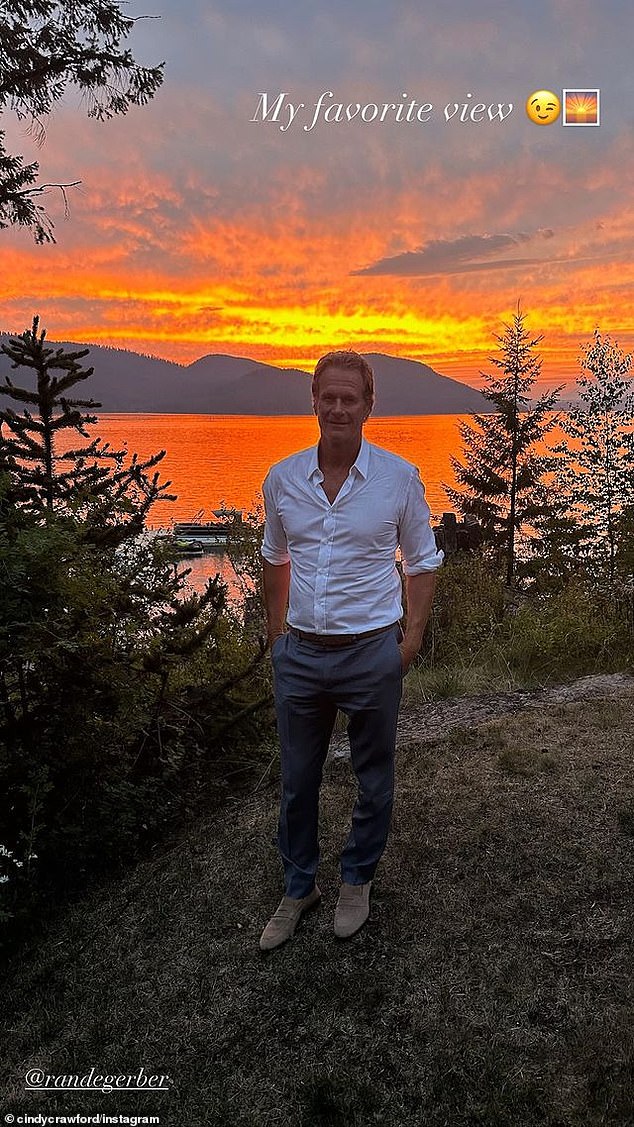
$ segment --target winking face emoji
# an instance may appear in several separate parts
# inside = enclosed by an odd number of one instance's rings
[[[560,114],[561,106],[559,97],[551,91],[540,90],[529,95],[526,104],[526,111],[530,120],[539,125],[549,125],[556,121]]]

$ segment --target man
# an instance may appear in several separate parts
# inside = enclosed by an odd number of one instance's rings
[[[263,485],[266,519],[262,551],[265,605],[274,676],[276,712],[281,749],[281,805],[277,840],[285,875],[285,896],[259,939],[262,951],[275,948],[292,936],[302,913],[318,904],[321,895],[315,881],[319,861],[318,808],[322,770],[338,708],[347,715],[351,760],[359,784],[351,831],[341,856],[342,884],[333,924],[338,938],[352,937],[368,919],[370,886],[388,837],[393,799],[396,727],[403,677],[419,650],[433,598],[436,571],[444,557],[436,549],[423,488],[417,469],[396,455],[366,442],[361,431],[374,405],[374,380],[371,366],[356,352],[336,351],[317,361],[312,384],[313,407],[320,427],[319,445],[291,456],[271,468]],[[407,594],[407,624],[404,637],[400,629],[402,585],[395,563],[396,547],[401,546]]]

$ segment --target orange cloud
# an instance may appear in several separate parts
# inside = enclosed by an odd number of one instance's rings
[[[166,167],[159,131],[150,128],[148,146],[141,148],[132,122],[116,125],[116,145],[102,152],[88,123],[61,136],[55,166],[73,168],[73,144],[81,140],[91,162],[82,191],[71,195],[71,223],[58,222],[58,246],[35,248],[23,233],[2,234],[2,327],[22,329],[38,311],[54,337],[108,343],[189,361],[209,351],[232,352],[291,366],[308,367],[323,350],[338,344],[410,356],[428,362],[441,371],[475,382],[494,345],[493,338],[520,298],[534,333],[543,333],[544,377],[574,373],[580,344],[597,324],[628,345],[622,326],[634,324],[631,291],[634,212],[624,187],[634,173],[634,151],[627,139],[615,138],[610,154],[584,182],[584,193],[571,193],[570,172],[560,154],[550,149],[550,160],[520,149],[476,167],[474,154],[461,166],[458,151],[424,154],[402,150],[402,167],[385,144],[371,140],[343,164],[316,152],[315,164],[271,141],[278,163],[268,158],[266,177],[247,164],[244,137],[232,147],[228,129],[216,114],[221,172],[203,149],[206,116],[189,105],[193,160],[182,167]],[[450,248],[467,270],[461,273],[373,275],[368,266],[417,254],[430,246]],[[460,255],[468,249],[487,253],[468,260]],[[505,268],[490,269],[494,249]],[[547,239],[538,235],[546,227],[554,233]]]

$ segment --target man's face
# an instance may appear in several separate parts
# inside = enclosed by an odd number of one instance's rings
[[[314,401],[314,409],[317,416],[322,436],[328,440],[352,445],[360,442],[363,425],[370,413],[370,406],[364,395],[362,375],[359,371],[328,367],[320,374],[318,394]]]

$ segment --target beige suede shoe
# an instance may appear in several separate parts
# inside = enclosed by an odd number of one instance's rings
[[[353,885],[346,882],[342,883],[334,919],[334,931],[336,936],[343,939],[350,938],[364,925],[369,916],[369,898],[372,881],[359,885]]]
[[[306,897],[298,899],[291,898],[285,895],[282,899],[276,911],[264,929],[260,938],[260,949],[264,951],[275,949],[289,939],[294,933],[296,927],[303,913],[316,906],[322,897],[319,889],[316,884],[314,888]]]

